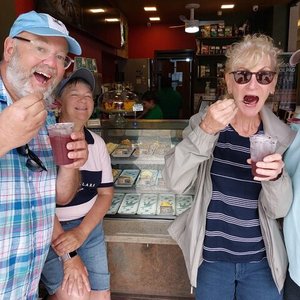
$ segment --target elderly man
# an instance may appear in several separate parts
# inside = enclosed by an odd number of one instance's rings
[[[79,185],[79,168],[85,163],[88,154],[86,142],[82,133],[71,133],[72,142],[66,144],[69,151],[69,158],[73,159],[73,163],[57,168],[54,162],[46,126],[55,122],[54,116],[47,112],[46,107],[50,104],[49,97],[56,86],[62,79],[65,71],[73,61],[66,55],[70,52],[77,55],[81,54],[81,48],[77,41],[71,37],[63,23],[46,14],[38,13],[32,11],[19,16],[12,26],[9,35],[5,40],[3,58],[0,65],[1,76],[0,81],[0,204],[0,299],[36,299],[40,275],[50,246],[55,210],[55,203],[64,204],[71,200]]]

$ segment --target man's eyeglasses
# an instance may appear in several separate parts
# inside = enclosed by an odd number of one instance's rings
[[[236,83],[241,84],[245,84],[251,81],[252,75],[255,75],[256,79],[259,84],[266,85],[270,84],[273,80],[275,76],[276,72],[272,71],[265,71],[251,72],[247,70],[243,70],[239,71],[234,71],[229,73],[232,74]]]
[[[44,60],[50,57],[51,55],[51,51],[46,47],[48,47],[46,43],[39,41],[35,40],[31,40],[18,36],[13,37],[13,38],[18,40],[27,42],[31,44],[34,52],[35,56],[42,60]],[[64,54],[55,54],[55,57],[57,61],[57,63],[61,65],[66,69],[74,62],[70,57]]]
[[[26,167],[33,172],[38,172],[47,171],[47,170],[43,163],[39,158],[34,152],[30,150],[28,144],[25,145],[17,148],[18,155],[19,154],[28,158],[26,162]]]

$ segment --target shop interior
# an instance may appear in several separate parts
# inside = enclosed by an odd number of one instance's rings
[[[277,46],[283,49],[283,65],[278,81],[277,91],[267,103],[284,122],[288,122],[300,105],[299,70],[288,65],[288,60],[292,52],[300,47],[299,21],[300,17],[300,2],[288,0],[272,1],[259,0],[231,1],[237,5],[232,9],[221,9],[222,0],[210,1],[166,0],[154,1],[158,11],[145,11],[143,7],[152,5],[153,1],[141,0],[81,0],[73,1],[21,0],[15,1],[3,0],[0,13],[1,25],[0,32],[2,42],[16,16],[33,9],[51,14],[64,22],[72,35],[80,42],[83,52],[81,57],[74,57],[74,64],[66,73],[83,66],[93,70],[97,84],[95,96],[95,111],[89,127],[104,138],[111,156],[115,186],[115,198],[104,222],[110,267],[112,299],[193,299],[181,251],[168,234],[167,228],[173,219],[189,207],[193,200],[193,189],[186,195],[173,195],[165,186],[161,173],[164,163],[164,154],[178,142],[190,116],[214,102],[225,93],[223,76],[226,47],[248,33],[261,32],[271,36]],[[145,121],[136,118],[141,109],[141,97],[144,92],[159,89],[164,76],[171,78],[172,87],[182,95],[184,104],[181,118],[176,120],[161,120]],[[197,32],[188,32],[196,19]],[[116,18],[117,22],[109,23],[105,18]],[[91,12],[102,7],[105,12]],[[158,16],[160,20],[149,20]]]

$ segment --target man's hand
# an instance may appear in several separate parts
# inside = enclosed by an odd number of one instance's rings
[[[73,163],[66,165],[59,166],[57,179],[56,192],[56,204],[64,205],[70,202],[76,193],[78,189],[80,182],[80,175],[79,168],[84,165],[88,157],[88,146],[85,140],[84,132],[74,132],[70,135],[73,141],[68,143],[67,147],[70,151],[68,152],[68,156],[70,159],[74,159]]]
[[[90,292],[91,289],[90,286],[88,278],[88,273],[79,255],[76,256],[66,261],[63,266],[64,270],[64,276],[62,286],[62,290],[66,290],[68,295],[77,295],[82,296],[86,292]]]
[[[200,124],[201,129],[205,131],[206,133],[211,134],[215,134],[226,127],[233,119],[238,109],[236,105],[235,104],[234,99],[226,99],[224,100],[219,100],[209,106],[208,110],[204,118]]]
[[[34,93],[20,99],[9,106],[0,113],[0,136],[1,150],[0,155],[4,154],[10,150],[16,148],[25,144],[29,142],[38,132],[45,122],[47,116],[47,112],[45,106],[45,104],[42,93]]]
[[[74,160],[74,162],[70,164],[59,167],[70,168],[79,168],[84,165],[88,157],[88,146],[86,142],[85,137],[83,132],[74,132],[70,135],[73,141],[68,143],[67,145],[67,149],[69,150],[68,156],[69,158]]]

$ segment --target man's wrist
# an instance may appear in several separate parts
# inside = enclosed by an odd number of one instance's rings
[[[70,252],[63,255],[59,257],[59,260],[63,262],[65,262],[76,256],[77,256],[77,252],[76,250],[71,252]]]

